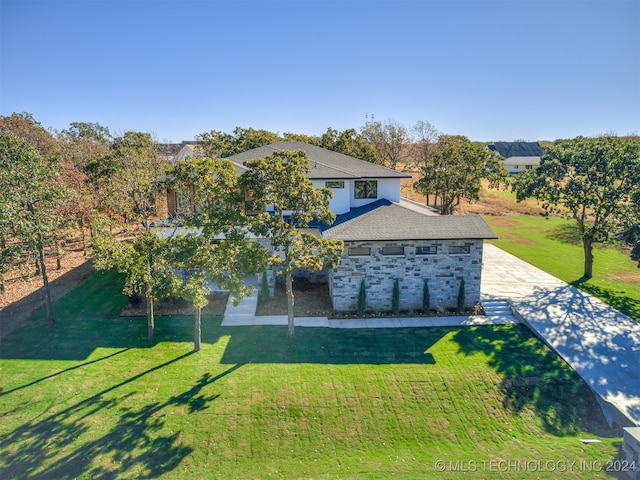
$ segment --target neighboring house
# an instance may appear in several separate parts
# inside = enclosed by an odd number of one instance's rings
[[[483,240],[497,238],[479,215],[441,216],[426,207],[400,197],[400,180],[409,176],[399,172],[345,155],[300,142],[278,142],[229,157],[235,164],[238,175],[246,171],[245,162],[257,158],[264,158],[277,151],[306,151],[312,171],[307,175],[316,187],[328,187],[335,193],[330,207],[337,217],[333,225],[316,225],[318,235],[344,241],[345,247],[339,264],[334,268],[312,275],[313,279],[327,282],[335,311],[355,311],[361,282],[364,281],[367,294],[366,309],[374,311],[391,311],[393,283],[398,279],[400,287],[400,310],[422,310],[424,280],[428,281],[432,308],[441,309],[456,307],[461,280],[464,279],[466,304],[470,307],[479,302],[483,244]],[[273,286],[275,282],[275,272],[270,271],[269,283]]]
[[[538,142],[495,142],[487,146],[489,149],[498,153],[504,158],[504,165],[510,174],[518,173],[524,170],[533,168],[539,164],[541,157],[545,154],[544,149],[540,146]]]

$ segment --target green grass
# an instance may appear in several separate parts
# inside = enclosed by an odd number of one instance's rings
[[[598,468],[619,453],[619,438],[611,436],[590,390],[572,370],[522,326],[362,330],[298,328],[295,340],[287,340],[286,327],[220,327],[220,318],[206,318],[203,323],[203,350],[192,354],[192,319],[185,317],[160,317],[156,343],[146,341],[146,320],[117,317],[124,302],[119,294],[120,278],[110,274],[95,274],[54,306],[59,326],[46,330],[42,311],[0,343],[0,478],[176,478],[460,478],[462,469],[477,471],[470,478],[526,478],[522,465],[559,465],[553,462],[578,462],[563,475],[573,478],[609,478]],[[557,478],[558,472],[537,471],[537,478]],[[602,443],[583,445],[579,438],[601,438]],[[446,471],[435,471],[440,459]]]
[[[496,217],[488,216],[484,218],[500,239],[491,243],[566,282],[570,283],[595,296],[640,322],[640,271],[637,266],[637,262],[631,260],[628,253],[623,251],[617,246],[596,244],[594,251],[593,277],[586,282],[582,277],[584,266],[584,255],[578,229],[572,221],[556,217],[526,216],[518,216]]]

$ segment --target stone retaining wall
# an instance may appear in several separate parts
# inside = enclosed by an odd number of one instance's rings
[[[381,242],[345,242],[345,248],[339,265],[329,272],[329,287],[335,311],[348,312],[356,310],[361,281],[365,282],[367,311],[391,311],[393,286],[395,279],[399,279],[400,293],[400,310],[421,310],[423,303],[423,287],[425,278],[429,285],[431,309],[443,311],[457,306],[457,300],[461,279],[465,280],[465,306],[470,308],[480,301],[480,290],[483,240],[452,240],[435,242],[423,241]],[[383,247],[404,247],[404,253],[400,255],[383,255]],[[370,249],[370,255],[349,255],[351,247]],[[435,247],[436,252],[431,254],[416,254],[416,247]]]

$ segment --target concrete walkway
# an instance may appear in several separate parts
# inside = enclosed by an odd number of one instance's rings
[[[492,245],[485,243],[481,300],[483,304],[487,301],[497,299],[508,299],[517,316],[541,339],[563,358],[590,386],[600,401],[610,426],[615,422],[620,426],[640,426],[640,324],[599,300],[515,257]]]
[[[486,312],[485,316],[347,319],[333,320],[325,317],[295,318],[296,326],[307,326],[337,328],[381,328],[501,324],[523,322],[542,340],[559,355],[583,378],[596,394],[610,425],[629,426],[640,426],[640,324],[597,299],[575,288],[490,244],[485,244],[484,250],[481,292],[481,300]],[[287,316],[256,317],[257,293],[256,298],[243,300],[238,307],[227,306],[222,326],[245,325],[287,325]]]

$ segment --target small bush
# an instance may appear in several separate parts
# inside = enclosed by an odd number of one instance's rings
[[[362,278],[360,288],[357,305],[357,313],[360,314],[364,313],[366,306],[366,294],[364,278],[363,280]]]
[[[270,298],[270,294],[267,277],[266,271],[262,273],[261,283],[260,298],[262,301],[266,301]]]
[[[463,278],[460,283],[460,284],[457,301],[457,305],[458,311],[464,311],[465,309],[465,282]]]
[[[423,286],[423,298],[422,302],[423,310],[425,313],[430,311],[431,306],[430,305],[430,293],[428,283],[428,282],[425,278]]]
[[[399,311],[399,280],[396,278],[394,282],[392,296],[392,312],[396,315]]]

